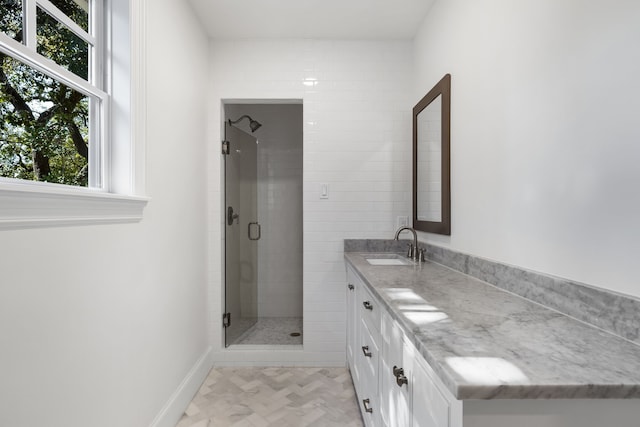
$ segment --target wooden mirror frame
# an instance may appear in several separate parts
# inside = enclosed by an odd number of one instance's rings
[[[451,204],[450,171],[450,106],[451,78],[450,74],[446,74],[416,105],[413,109],[413,229],[438,234],[451,235]],[[440,95],[442,96],[441,131],[441,186],[441,221],[418,221],[418,215],[418,154],[418,127],[417,118],[419,113],[423,110]]]

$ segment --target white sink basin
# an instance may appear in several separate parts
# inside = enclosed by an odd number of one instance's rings
[[[365,257],[365,259],[370,265],[389,266],[411,265],[412,261],[406,257],[391,253],[389,254],[372,254]]]

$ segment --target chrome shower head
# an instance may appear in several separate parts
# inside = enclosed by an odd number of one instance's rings
[[[252,133],[262,126],[262,124],[254,120],[249,116],[247,115],[243,115],[238,119],[234,121],[230,119],[228,120],[230,125],[233,125],[239,122],[245,118],[249,119],[250,122],[249,125]]]

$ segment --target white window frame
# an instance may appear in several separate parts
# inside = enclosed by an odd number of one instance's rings
[[[144,165],[146,126],[145,104],[146,94],[145,77],[146,0],[94,0],[92,7],[104,10],[104,14],[93,12],[90,27],[94,34],[105,34],[104,43],[84,30],[59,11],[47,0],[23,0],[25,14],[31,15],[25,19],[25,45],[0,32],[0,50],[89,97],[96,104],[91,107],[92,138],[100,141],[100,150],[89,151],[90,188],[5,178],[0,178],[0,229],[13,229],[90,224],[133,222],[141,221],[143,210],[149,199],[144,196]],[[92,46],[89,82],[36,53],[35,38],[36,31],[35,24],[36,6],[47,12]],[[112,69],[110,59],[118,54],[118,63],[130,64],[129,70]]]

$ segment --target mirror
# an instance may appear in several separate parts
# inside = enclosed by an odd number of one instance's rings
[[[451,235],[450,160],[450,96],[451,76],[447,73],[418,103],[413,109],[413,229],[433,233],[447,235]]]

